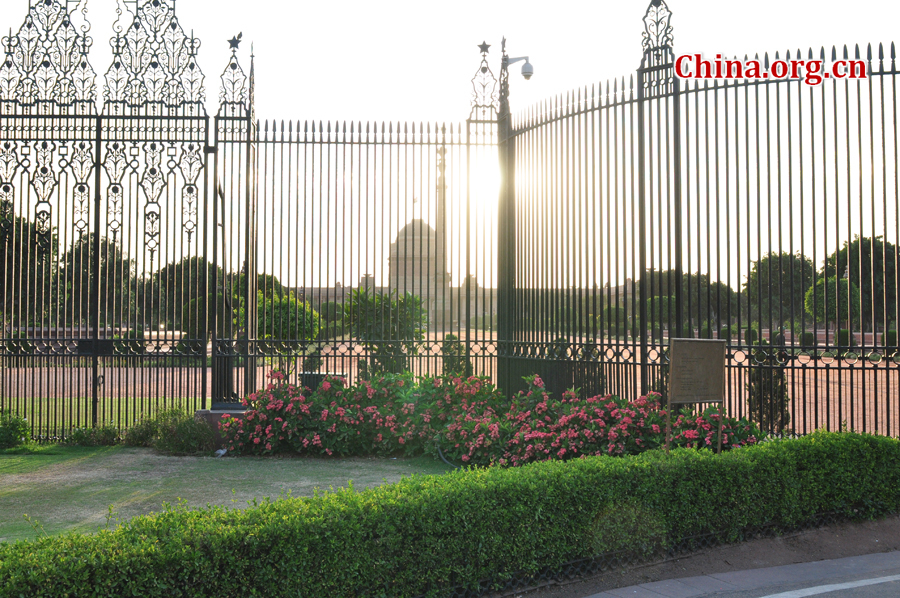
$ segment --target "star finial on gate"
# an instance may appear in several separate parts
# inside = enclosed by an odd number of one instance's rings
[[[242,33],[242,32],[236,36],[231,39],[228,43],[230,44],[230,49],[235,50],[239,49],[239,44],[241,43]]]
[[[490,44],[487,44],[486,41],[484,42],[478,46],[480,50],[483,54],[487,54],[489,50]]]

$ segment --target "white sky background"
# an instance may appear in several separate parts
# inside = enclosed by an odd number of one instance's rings
[[[497,2],[493,0],[438,2],[417,0],[301,2],[286,0],[177,0],[176,11],[182,27],[202,41],[198,61],[206,76],[208,111],[214,115],[219,92],[219,76],[229,57],[227,40],[242,31],[241,61],[248,70],[251,41],[255,46],[257,77],[257,113],[260,119],[439,121],[456,122],[467,118],[471,94],[470,80],[479,63],[478,43],[489,42],[492,69],[498,75],[501,38],[507,36],[509,56],[529,55],[536,75],[527,83],[519,74],[519,64],[511,66],[511,101],[513,112],[576,87],[632,73],[640,62],[642,21],[648,2],[635,0]],[[860,0],[849,2],[764,0],[740,3],[687,0],[670,0],[676,53],[740,54],[823,46],[895,40],[900,6],[889,0]],[[90,60],[101,77],[108,67],[116,0],[87,0],[94,42]],[[17,29],[27,11],[27,0],[0,0],[0,24]]]

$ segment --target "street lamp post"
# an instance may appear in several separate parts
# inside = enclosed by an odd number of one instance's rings
[[[498,304],[498,385],[511,395],[516,384],[516,372],[513,366],[514,348],[517,326],[516,264],[516,211],[515,188],[515,161],[516,151],[509,105],[509,65],[524,60],[521,73],[527,81],[535,72],[527,56],[510,58],[506,51],[506,39],[502,38],[502,51],[498,119],[498,151],[501,177],[498,207]]]

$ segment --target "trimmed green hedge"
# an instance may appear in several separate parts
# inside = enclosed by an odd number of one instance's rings
[[[240,511],[171,509],[164,513],[134,518],[119,529],[88,535],[69,535],[0,546],[0,576],[3,596],[186,596],[399,597],[448,595],[448,588],[553,567],[604,551],[648,552],[693,535],[714,532],[725,540],[740,540],[745,532],[766,524],[788,530],[827,512],[862,520],[896,512],[900,503],[900,441],[862,434],[820,432],[800,439],[770,442],[721,454],[681,449],[667,455],[657,450],[632,457],[598,457],[566,462],[543,462],[519,468],[458,471],[440,476],[416,477],[358,493],[350,488],[318,497],[281,500]]]

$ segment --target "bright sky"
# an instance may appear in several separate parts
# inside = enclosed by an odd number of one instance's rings
[[[176,12],[183,28],[203,41],[198,61],[207,76],[208,109],[214,114],[219,91],[218,77],[229,60],[227,40],[242,31],[241,61],[248,69],[251,41],[255,47],[257,71],[257,112],[260,118],[338,120],[460,121],[467,117],[471,92],[470,80],[479,63],[478,43],[492,43],[490,58],[495,74],[499,72],[500,41],[506,35],[510,56],[529,55],[536,73],[528,83],[518,75],[519,65],[512,65],[511,102],[514,111],[578,86],[632,73],[641,59],[642,18],[648,3],[642,0],[530,1],[459,0],[439,3],[414,0],[299,2],[288,0],[177,0]],[[676,53],[739,54],[800,48],[845,43],[888,42],[897,37],[898,5],[889,0],[858,0],[854,2],[764,0],[741,3],[727,3],[704,0],[670,0]],[[87,0],[94,44],[90,59],[99,76],[107,70],[111,57],[108,43],[117,0]],[[0,27],[18,29],[27,11],[28,0],[0,0]]]

